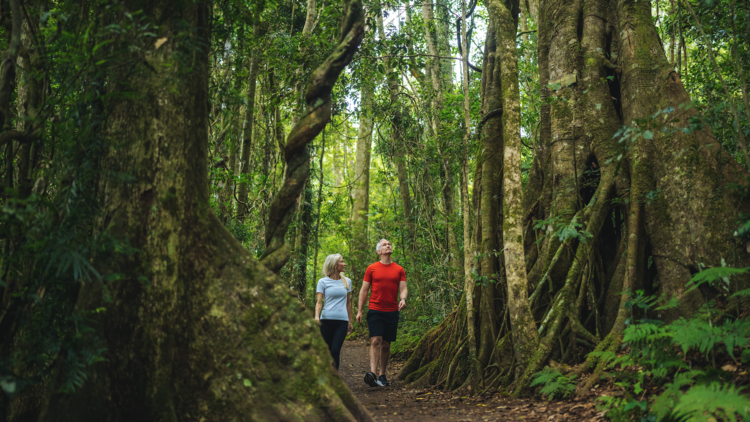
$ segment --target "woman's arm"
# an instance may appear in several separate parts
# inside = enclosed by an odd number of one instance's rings
[[[320,315],[323,305],[323,293],[316,293],[317,300],[315,308],[315,319],[316,321],[320,321]]]

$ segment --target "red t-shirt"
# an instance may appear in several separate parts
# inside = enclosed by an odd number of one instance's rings
[[[364,281],[371,283],[371,292],[369,305],[369,309],[384,312],[389,312],[398,311],[398,303],[397,299],[398,291],[398,287],[401,281],[406,281],[404,269],[399,264],[393,263],[386,265],[379,261],[367,267],[364,277]]]

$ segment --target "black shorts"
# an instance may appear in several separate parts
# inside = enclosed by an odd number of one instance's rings
[[[368,310],[367,320],[370,337],[382,337],[385,342],[394,342],[397,337],[397,332],[399,317],[399,311],[388,312],[384,312],[373,310]]]

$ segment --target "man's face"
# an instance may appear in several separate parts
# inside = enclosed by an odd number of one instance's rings
[[[386,240],[380,243],[380,246],[379,255],[388,255],[392,253],[392,246],[390,242]]]

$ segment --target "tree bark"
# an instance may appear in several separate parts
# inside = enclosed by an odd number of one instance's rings
[[[527,293],[527,279],[523,235],[525,212],[522,199],[521,162],[521,123],[520,96],[518,84],[518,56],[516,51],[517,3],[510,2],[512,9],[499,0],[489,2],[489,11],[496,24],[498,51],[496,61],[500,61],[502,84],[502,125],[504,149],[503,166],[503,219],[502,230],[504,243],[502,253],[504,258],[507,289],[507,297],[517,365],[522,372],[525,362],[532,354],[538,343],[536,328],[529,304]]]

